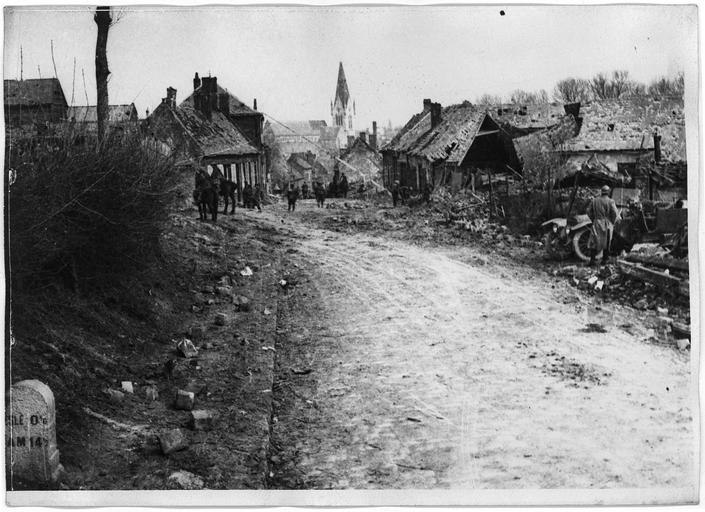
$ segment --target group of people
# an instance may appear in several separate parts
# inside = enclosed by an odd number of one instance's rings
[[[193,194],[194,201],[198,207],[201,219],[205,221],[206,213],[211,213],[214,222],[217,218],[217,210],[219,203],[219,196],[223,196],[225,204],[223,214],[227,213],[229,203],[232,203],[230,214],[235,212],[237,189],[237,183],[222,177],[210,175],[203,169],[197,169],[195,173],[195,186]],[[242,190],[242,201],[245,208],[252,209],[257,208],[261,213],[264,197],[264,192],[259,183],[253,187],[251,183],[246,183]]]
[[[391,191],[393,205],[395,208],[399,202],[404,205],[411,195],[411,189],[407,186],[401,186],[399,180],[394,180]],[[432,185],[427,182],[422,189],[422,195],[425,203],[429,203],[433,189]]]

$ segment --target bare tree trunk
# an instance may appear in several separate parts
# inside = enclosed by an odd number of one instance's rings
[[[111,8],[107,6],[100,6],[96,8],[94,19],[98,27],[95,62],[96,74],[97,96],[97,123],[98,139],[99,143],[103,142],[107,129],[109,111],[109,107],[108,87],[107,80],[110,73],[108,66],[107,55],[107,44],[109,28],[112,22]]]

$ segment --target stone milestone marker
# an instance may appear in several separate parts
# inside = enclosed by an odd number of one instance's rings
[[[59,452],[56,445],[55,412],[55,403],[53,393],[48,386],[37,380],[25,380],[12,385],[9,391],[6,404],[6,473],[11,491],[13,479],[41,483],[48,483],[57,481],[62,468],[59,462]]]

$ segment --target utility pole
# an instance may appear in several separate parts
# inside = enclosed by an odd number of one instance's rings
[[[107,53],[107,45],[109,28],[112,22],[111,9],[109,6],[98,6],[94,16],[94,20],[98,28],[95,62],[96,72],[97,102],[97,120],[98,142],[102,143],[106,134],[107,130],[109,108],[108,85],[107,80],[110,73],[108,66]]]

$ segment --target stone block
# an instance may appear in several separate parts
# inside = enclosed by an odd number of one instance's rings
[[[230,286],[217,286],[215,290],[216,290],[216,294],[223,296],[227,296],[232,294],[232,287]]]
[[[7,393],[6,410],[6,427],[5,431],[6,443],[6,475],[11,490],[15,478],[26,481],[46,483],[58,481],[62,471],[56,441],[55,401],[53,393],[47,385],[37,380],[25,380],[12,385]]]
[[[196,430],[207,431],[212,429],[215,419],[215,415],[212,411],[206,410],[195,410],[191,411],[190,420],[190,425],[192,429]]]
[[[224,313],[217,313],[215,317],[215,323],[220,326],[224,326],[228,323],[229,319],[228,315]]]
[[[159,440],[162,452],[164,455],[168,455],[174,452],[182,450],[187,448],[189,444],[187,439],[181,429],[173,429],[159,435]]]
[[[183,390],[178,390],[176,395],[175,406],[176,409],[185,410],[189,411],[193,409],[195,401],[195,393]]]
[[[194,357],[198,355],[198,351],[192,342],[188,338],[183,338],[178,342],[176,347],[177,351],[182,355],[187,358]]]
[[[245,312],[250,311],[251,307],[251,303],[250,299],[242,295],[238,295],[233,297],[233,303],[237,311]]]
[[[203,488],[205,484],[202,478],[187,471],[181,470],[171,474],[167,479],[167,484],[169,488],[173,489],[194,490],[198,490]]]
[[[153,401],[157,400],[159,396],[158,390],[156,386],[152,385],[145,387],[145,395],[148,400]]]
[[[122,381],[121,384],[121,388],[123,392],[131,394],[134,393],[134,389],[133,384],[131,381]]]

